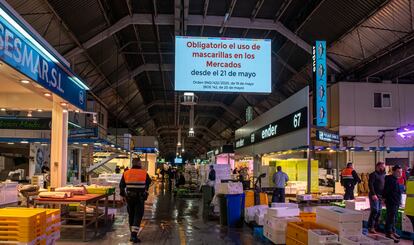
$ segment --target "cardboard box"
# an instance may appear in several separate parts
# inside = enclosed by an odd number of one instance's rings
[[[363,217],[362,213],[348,209],[346,209],[334,206],[319,206],[321,207],[316,207],[316,216],[322,216],[329,220],[331,220],[335,222],[362,222],[363,218]]]
[[[270,208],[267,210],[267,214],[270,216],[277,217],[288,217],[299,216],[300,210],[297,208],[278,207],[277,207],[275,208]]]
[[[308,232],[308,245],[313,245],[322,243],[333,242],[338,242],[338,235],[327,230],[321,229],[309,229]]]

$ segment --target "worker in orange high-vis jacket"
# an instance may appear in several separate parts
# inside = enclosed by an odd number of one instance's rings
[[[142,166],[139,158],[132,159],[132,168],[124,172],[120,184],[120,194],[123,198],[124,202],[128,203],[127,204],[127,208],[129,217],[129,223],[131,232],[131,236],[130,241],[134,243],[140,243],[138,236],[140,230],[140,226],[144,213],[144,204],[148,196],[148,190],[151,183],[151,179],[147,173],[147,171],[142,169]]]
[[[354,191],[355,185],[361,182],[361,180],[356,172],[353,168],[353,164],[351,163],[347,163],[347,167],[341,171],[341,183],[345,189],[344,200],[354,200]]]

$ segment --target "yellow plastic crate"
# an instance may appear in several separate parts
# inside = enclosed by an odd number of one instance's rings
[[[300,212],[299,218],[303,221],[301,222],[316,222],[316,213],[310,212]]]
[[[308,230],[311,229],[324,229],[329,230],[333,232],[335,232],[322,225],[318,224],[314,222],[289,222],[287,226],[286,235],[291,238],[301,243],[308,244]]]
[[[17,207],[19,208],[13,207],[7,207],[4,209],[13,210],[17,212],[24,211],[42,212],[45,211],[46,213],[46,226],[47,226],[58,223],[61,221],[60,213],[60,209],[55,209],[37,208],[23,208]]]
[[[46,219],[46,212],[41,210],[24,210],[4,209],[0,209],[0,226],[5,225],[16,225],[22,227],[42,226],[45,227]]]
[[[306,244],[299,241],[288,236],[286,238],[286,245],[306,245]]]
[[[53,245],[54,243],[47,244],[47,242],[46,238],[42,237],[39,237],[29,242],[25,242],[11,241],[4,241],[0,240],[0,245]]]

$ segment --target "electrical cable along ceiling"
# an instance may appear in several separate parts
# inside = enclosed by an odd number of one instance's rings
[[[414,69],[413,12],[411,0],[366,0],[362,1],[344,0],[320,0],[304,2],[296,0],[145,0],[140,1],[128,0],[111,1],[107,0],[73,0],[69,1],[55,0],[7,0],[9,4],[72,64],[73,69],[90,85],[92,97],[106,107],[110,114],[110,126],[129,127],[134,133],[159,136],[160,150],[165,154],[176,154],[177,128],[182,127],[186,150],[185,154],[195,156],[204,153],[215,145],[232,142],[234,131],[245,123],[245,111],[247,106],[252,106],[255,116],[260,115],[311,82],[311,56],[313,41],[319,39],[328,40],[328,73],[332,82],[340,80],[379,82],[383,80],[411,83]],[[190,118],[190,108],[180,105],[180,93],[174,92],[174,35],[246,38],[266,38],[272,40],[272,93],[268,95],[248,94],[197,93],[198,101],[194,108],[194,138],[186,137]]]

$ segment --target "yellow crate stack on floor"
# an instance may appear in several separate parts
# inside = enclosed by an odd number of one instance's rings
[[[34,210],[21,210],[17,208],[13,209],[0,209],[0,244],[8,244],[31,245],[46,245],[46,211],[33,209]]]
[[[40,244],[53,245],[57,242],[56,241],[60,239],[61,223],[60,209],[54,209],[34,208],[6,208],[4,209],[11,210],[14,212],[26,212],[30,213],[30,212],[34,213],[39,212],[45,212],[45,218],[42,224],[45,224],[45,229],[44,236],[45,240],[44,243],[33,243],[36,244]],[[3,243],[0,240],[0,245]]]

